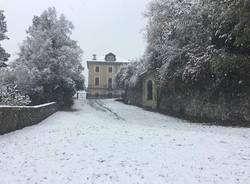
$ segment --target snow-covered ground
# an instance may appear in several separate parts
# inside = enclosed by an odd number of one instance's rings
[[[107,184],[111,183],[132,184],[214,184],[250,184],[250,129],[244,128],[230,128],[192,124],[185,121],[151,112],[135,107],[122,104],[113,100],[81,100],[76,103],[75,110],[68,112],[58,112],[38,125],[14,132],[0,137],[0,184],[64,184],[68,183],[73,184]]]

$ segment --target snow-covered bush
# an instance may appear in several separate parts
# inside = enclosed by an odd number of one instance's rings
[[[0,68],[0,105],[18,106],[29,105],[31,101],[30,100],[29,96],[27,95],[22,94],[17,88],[17,86],[15,83],[16,80],[15,77],[13,70],[11,67],[6,67],[8,68]]]
[[[14,63],[16,70],[18,88],[19,88],[30,96],[33,104],[37,104],[52,101],[56,101],[62,105],[72,105],[72,97],[76,91],[76,87],[80,87],[84,80],[82,74],[83,68],[81,64],[81,59],[82,51],[77,42],[71,39],[70,37],[73,27],[72,23],[69,21],[62,15],[58,18],[55,8],[50,8],[43,12],[41,16],[34,16],[32,26],[30,26],[27,32],[28,34],[27,38],[23,43],[20,49],[19,57]]]
[[[0,105],[15,106],[25,106],[30,104],[30,99],[28,95],[24,95],[20,93],[17,89],[17,86],[13,84],[4,84],[6,85],[1,85],[0,90]]]

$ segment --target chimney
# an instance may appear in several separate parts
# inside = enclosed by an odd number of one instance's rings
[[[93,54],[93,60],[97,60],[97,55],[95,54]]]

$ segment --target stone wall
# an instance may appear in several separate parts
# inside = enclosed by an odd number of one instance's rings
[[[208,90],[203,90],[192,88],[188,88],[180,84],[172,83],[174,84],[169,83],[167,86],[160,88],[160,93],[158,103],[158,110],[164,113],[188,119],[192,121],[203,122],[209,122],[213,124],[227,126],[239,126],[250,127],[250,95],[233,96],[229,93],[220,92],[212,93]]]
[[[250,95],[250,91],[244,91],[244,94],[232,96],[232,93],[226,93],[220,90],[219,92],[212,92],[208,89],[201,89],[193,87],[194,86],[188,87],[185,83],[174,81],[176,82],[170,82],[166,85],[158,87],[157,106],[157,111],[169,115],[189,120],[193,122],[201,122],[218,125],[229,126],[233,126],[250,127]],[[125,95],[123,99],[126,103],[142,107],[144,106],[142,96],[143,98],[142,82],[139,82],[135,88],[131,88],[127,89]]]
[[[54,103],[43,104],[45,105],[33,106],[22,106],[24,107],[18,106],[0,106],[0,135],[23,128],[29,126],[36,124],[37,124],[51,115],[56,112],[58,108],[57,104],[53,102]]]
[[[131,88],[127,88],[125,91],[125,95],[124,93],[123,99],[125,103],[138,106],[142,107],[142,103],[143,99],[142,94],[142,85],[143,84],[139,83],[135,86],[137,87]]]

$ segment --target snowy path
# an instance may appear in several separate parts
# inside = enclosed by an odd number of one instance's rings
[[[75,104],[76,111],[68,112],[59,112],[38,125],[8,134],[0,137],[0,184],[85,184],[107,184],[111,183],[132,184],[214,184],[250,184],[250,129],[244,128],[234,128],[212,127],[189,123],[184,121],[155,113],[145,111],[139,108],[122,104],[111,100],[90,100]]]

